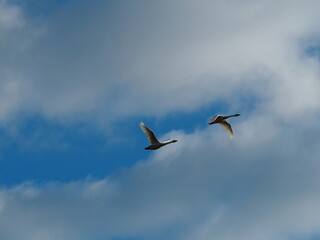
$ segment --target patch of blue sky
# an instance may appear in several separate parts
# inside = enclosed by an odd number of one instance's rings
[[[320,234],[318,233],[308,233],[310,234],[304,233],[297,233],[295,234],[289,234],[288,236],[284,237],[289,240],[320,240]]]
[[[142,238],[125,237],[113,237],[115,238],[111,238],[111,240],[138,240]]]
[[[52,181],[65,182],[82,179],[87,177],[102,178],[133,166],[137,162],[147,158],[152,152],[143,149],[149,144],[138,123],[142,121],[153,130],[160,140],[164,140],[161,135],[174,130],[182,130],[188,134],[195,130],[207,127],[207,121],[212,115],[227,113],[228,106],[227,102],[217,102],[204,106],[192,112],[185,112],[179,111],[160,118],[138,116],[121,120],[113,124],[111,130],[101,130],[93,124],[83,122],[63,123],[45,119],[40,116],[36,116],[25,118],[13,126],[3,127],[0,131],[1,151],[0,160],[1,164],[0,171],[0,183],[6,185],[18,184],[25,181],[38,181],[43,182]]]
[[[310,240],[320,240],[320,234],[317,234],[312,236],[311,235]]]
[[[26,1],[22,0],[14,0],[9,2],[12,4],[15,4],[20,6],[23,7],[25,13],[29,14],[33,16],[49,16],[53,13],[57,11],[58,9],[67,5],[74,0],[45,0],[47,1],[30,0]]]
[[[306,48],[305,51],[306,54],[311,57],[315,57],[319,59],[320,59],[320,43],[317,44],[319,45],[311,45]]]
[[[302,43],[302,49],[304,54],[309,57],[316,58],[319,60],[320,60],[320,44],[319,40],[315,39],[310,39],[312,40],[307,40],[303,42]]]
[[[144,149],[138,151],[136,145],[125,144],[121,144],[108,143],[111,139],[106,138],[105,134],[91,125],[83,123],[63,124],[45,120],[38,116],[26,119],[19,127],[13,127],[14,130],[2,129],[0,138],[2,145],[0,159],[1,164],[0,171],[0,183],[5,185],[18,184],[25,181],[56,181],[63,182],[81,179],[91,176],[92,177],[101,178],[125,167],[133,165],[142,155]]]

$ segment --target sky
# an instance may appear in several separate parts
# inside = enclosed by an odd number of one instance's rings
[[[161,240],[212,240],[320,240],[320,2],[316,0],[211,0],[163,0],[159,1],[71,0],[0,0],[0,240]],[[149,143],[139,126],[140,120],[152,129],[160,140],[175,139],[179,141],[155,151],[143,150]],[[231,140],[221,126],[206,124],[212,115],[241,113],[240,117],[230,119],[236,139]]]

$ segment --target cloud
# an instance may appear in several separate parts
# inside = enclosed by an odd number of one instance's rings
[[[228,5],[222,1],[176,2],[166,1],[151,3],[140,1],[136,3],[117,3],[103,2],[70,4],[61,8],[54,14],[50,14],[42,24],[36,23],[30,19],[24,19],[28,24],[21,28],[21,32],[27,30],[38,34],[22,34],[16,42],[22,41],[30,43],[17,54],[15,43],[10,46],[9,57],[18,56],[10,62],[2,73],[2,79],[15,83],[14,87],[8,87],[12,92],[3,97],[3,102],[13,102],[12,106],[4,104],[3,109],[11,109],[2,113],[3,120],[27,108],[29,112],[40,113],[47,117],[74,117],[95,115],[101,121],[111,121],[134,115],[162,116],[175,111],[193,111],[199,107],[217,100],[221,100],[234,104],[238,104],[237,108],[246,108],[239,96],[251,94],[264,98],[264,107],[279,117],[295,117],[302,112],[315,112],[319,110],[319,70],[316,58],[306,56],[305,49],[319,37],[318,25],[319,17],[317,10],[318,4],[315,0],[303,4],[298,1],[267,2],[263,1],[244,1],[241,5],[236,1],[229,1]]]
[[[132,168],[100,180],[90,179],[67,183],[48,183],[43,185],[35,183],[26,183],[12,187],[2,188],[0,195],[0,235],[1,239],[92,239],[113,239],[114,237],[146,239],[207,239],[211,238],[228,239],[288,239],[292,236],[302,235],[311,237],[317,234],[320,225],[319,204],[320,196],[317,189],[320,181],[318,172],[320,152],[318,148],[320,141],[319,132],[309,136],[307,126],[295,133],[294,127],[276,128],[271,139],[268,135],[256,133],[254,138],[244,130],[252,123],[238,119],[233,124],[238,140],[231,142],[222,128],[214,125],[187,135],[181,131],[172,132],[179,140],[179,144],[169,146],[151,155],[147,161],[141,161]],[[262,126],[267,132],[275,127],[264,119],[258,126],[253,125],[253,131],[259,131]]]
[[[3,38],[7,32],[22,25],[23,23],[22,19],[21,18],[21,12],[20,8],[16,6],[12,6],[8,5],[6,0],[0,2],[0,34],[1,38]]]
[[[50,119],[81,119],[84,115],[87,121],[110,122],[140,115],[156,117],[179,111],[191,111],[216,101],[227,102],[229,110],[242,109],[247,113],[232,122],[237,140],[231,143],[222,127],[214,126],[196,130],[188,135],[180,129],[167,134],[180,141],[151,154],[150,158],[141,160],[133,167],[102,179],[89,179],[66,183],[23,183],[16,186],[2,187],[0,194],[0,239],[68,239],[111,239],[115,237],[131,237],[141,239],[284,239],[299,235],[310,237],[319,234],[319,160],[319,74],[318,59],[306,51],[310,45],[316,48],[319,37],[319,3],[315,1],[241,1],[205,1],[196,1],[116,2],[72,3],[60,8],[39,23],[36,16],[23,15],[23,7],[9,5],[9,1],[0,1],[0,13],[8,17],[0,18],[0,49],[6,49],[0,57],[0,99],[0,117],[3,122],[16,118],[22,113],[42,115]]]

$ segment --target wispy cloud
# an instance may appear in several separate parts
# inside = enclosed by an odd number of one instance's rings
[[[12,51],[5,57],[16,57],[1,74],[3,79],[10,78],[10,82],[16,82],[15,86],[8,87],[12,92],[1,102],[11,102],[10,98],[15,99],[13,106],[2,106],[14,112],[18,112],[27,105],[30,110],[52,117],[70,116],[77,114],[92,113],[109,116],[104,121],[139,114],[150,115],[162,115],[175,111],[189,111],[218,99],[237,99],[238,90],[245,82],[255,94],[266,97],[269,111],[280,116],[295,116],[302,111],[313,112],[319,109],[318,100],[319,88],[317,60],[304,54],[303,49],[308,41],[314,40],[319,34],[318,29],[319,16],[317,12],[318,2],[312,1],[303,4],[298,1],[264,2],[266,1],[246,1],[241,4],[231,0],[227,6],[223,1],[188,3],[168,2],[147,3],[142,1],[137,3],[82,3],[74,7],[61,8],[57,14],[51,14],[41,27],[41,34],[36,37],[32,36],[31,44],[17,55],[14,51],[16,45],[11,45]],[[40,28],[32,20],[24,28]],[[18,41],[26,41],[31,35],[23,35]],[[2,119],[8,118],[9,112],[2,112]]]
[[[286,239],[295,234],[304,234],[309,237],[317,233],[320,225],[319,205],[320,197],[318,187],[320,180],[318,172],[320,152],[317,147],[320,142],[319,136],[311,141],[307,134],[292,141],[287,141],[287,135],[293,128],[286,128],[278,131],[272,139],[252,138],[241,133],[243,124],[235,124],[239,137],[246,144],[231,143],[225,133],[217,128],[208,128],[192,134],[177,133],[180,139],[179,148],[169,146],[151,157],[148,161],[139,163],[130,170],[100,180],[90,179],[64,184],[48,184],[42,185],[27,183],[9,188],[2,188],[0,196],[1,204],[0,238],[5,239],[112,239],[112,237],[136,237],[140,239],[207,239],[211,238],[228,239]],[[301,149],[301,142],[305,142],[305,146]],[[227,141],[222,140],[224,136]]]
[[[2,187],[0,194],[0,238],[4,240],[19,239],[29,240],[46,239],[111,239],[115,237],[135,237],[139,239],[287,239],[298,233],[308,237],[319,234],[320,225],[319,164],[319,133],[320,84],[319,59],[308,51],[308,46],[317,47],[314,43],[319,39],[319,1],[228,1],[211,1],[153,1],[119,2],[101,1],[73,3],[45,17],[42,23],[37,22],[32,15],[23,15],[23,7],[10,5],[10,1],[0,1],[0,49],[4,51],[0,56],[0,119],[4,122],[19,117],[23,113],[40,115],[50,119],[85,119],[89,122],[111,123],[107,127],[113,127],[113,121],[142,115],[156,117],[179,111],[190,111],[218,100],[228,103],[230,109],[242,109],[247,113],[232,122],[237,140],[231,142],[219,126],[204,127],[188,134],[181,130],[171,132],[180,142],[151,154],[151,157],[120,173],[110,175],[103,179],[90,179],[67,183],[24,183],[11,187]]]
[[[4,0],[0,2],[0,37],[2,38],[5,36],[6,32],[11,30],[22,25],[23,23],[22,17],[21,15],[21,11],[19,7],[8,5],[6,0]]]

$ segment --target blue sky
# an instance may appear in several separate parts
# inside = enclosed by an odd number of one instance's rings
[[[320,231],[320,149],[320,75],[319,54],[320,30],[319,2],[311,0],[302,2],[294,0],[268,1],[263,0],[227,1],[220,0],[208,1],[82,1],[0,0],[0,240],[50,240],[59,239],[66,240],[173,239],[268,240],[319,239]],[[162,140],[178,138],[178,142],[155,151],[143,150],[149,144],[139,126],[141,120]],[[236,138],[232,142],[221,126],[208,126],[207,121],[212,115],[241,113],[241,117],[230,119]]]

